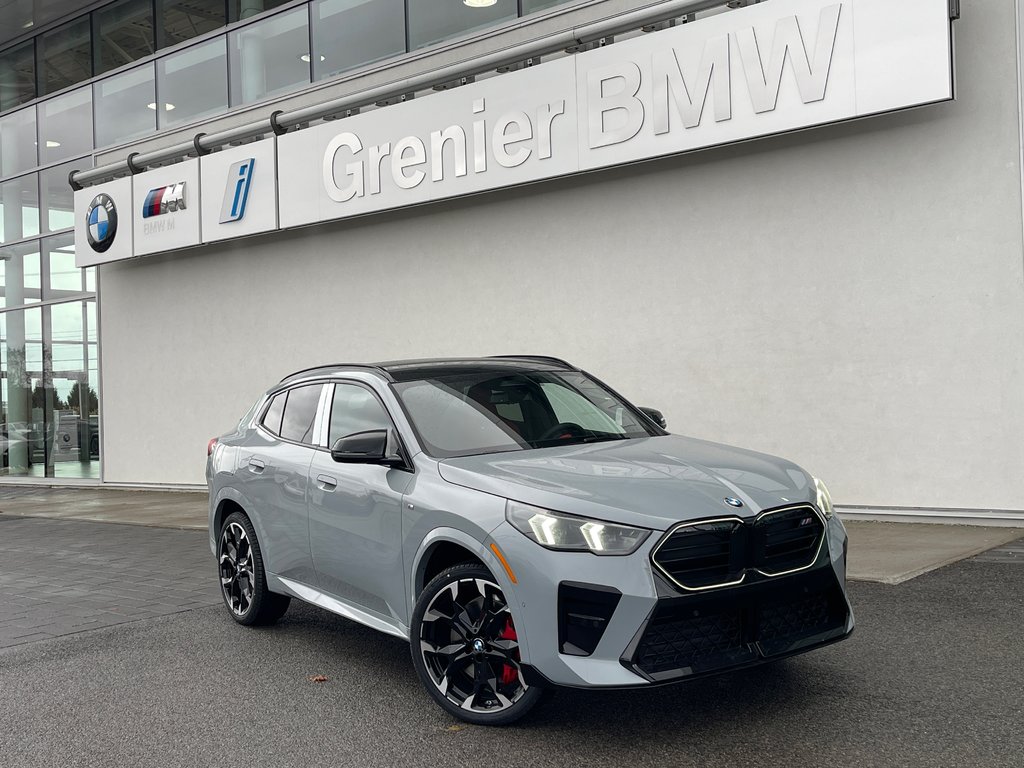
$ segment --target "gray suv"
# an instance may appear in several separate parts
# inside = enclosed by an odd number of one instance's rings
[[[247,625],[274,623],[295,597],[410,642],[413,664],[429,695],[453,716],[478,724],[506,724],[524,715],[553,687],[624,688],[679,681],[794,655],[841,640],[852,632],[854,623],[845,588],[847,536],[823,484],[792,463],[755,452],[670,434],[658,412],[633,406],[597,379],[560,359],[526,356],[326,366],[294,373],[265,393],[231,432],[209,442],[207,473],[210,495],[210,546],[217,559],[223,597],[233,619]]]

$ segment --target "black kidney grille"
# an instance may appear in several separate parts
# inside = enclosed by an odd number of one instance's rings
[[[803,506],[769,513],[761,516],[754,526],[756,533],[756,546],[755,567],[767,574],[776,574],[808,566],[815,560],[824,532],[824,526],[819,516],[811,507]]]
[[[678,528],[659,546],[653,556],[655,563],[679,584],[692,589],[696,589],[733,582],[742,576],[743,562],[737,562],[735,555],[734,537],[743,524],[737,520],[725,520],[704,523]]]

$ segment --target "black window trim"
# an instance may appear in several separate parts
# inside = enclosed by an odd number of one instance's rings
[[[282,394],[288,395],[291,390],[306,386],[321,385],[321,400],[323,393],[323,385],[331,383],[327,380],[318,380],[316,381],[305,381],[267,393],[266,401],[260,409],[256,424],[257,428],[261,430],[274,439],[289,444],[315,449],[320,449],[319,445],[292,440],[270,430],[263,422],[267,412],[275,399]],[[314,425],[319,414],[319,399],[318,401],[318,409],[314,417]],[[284,411],[287,407],[287,398],[282,413],[282,425],[283,421]]]

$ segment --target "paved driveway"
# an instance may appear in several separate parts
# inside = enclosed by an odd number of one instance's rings
[[[1019,559],[987,558],[961,562],[898,585],[855,583],[850,586],[859,627],[850,641],[755,671],[653,690],[610,693],[560,692],[543,708],[508,730],[459,725],[431,703],[412,671],[406,644],[313,608],[294,604],[277,627],[255,630],[236,626],[221,606],[188,608],[215,601],[204,534],[51,520],[0,521],[0,561],[5,579],[19,571],[17,598],[6,581],[0,588],[0,617],[35,597],[55,607],[97,602],[87,609],[132,618],[126,599],[155,600],[169,591],[168,570],[181,592],[180,604],[157,602],[167,614],[93,630],[68,624],[69,634],[0,649],[0,766],[168,766],[256,765],[279,766],[658,766],[1020,766],[1024,747],[1024,643],[1024,570]],[[148,577],[154,592],[128,599],[117,586],[122,578],[133,585]],[[71,581],[85,595],[60,595],[59,584]]]

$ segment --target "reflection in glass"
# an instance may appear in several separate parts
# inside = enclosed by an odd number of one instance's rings
[[[314,81],[397,54],[405,53],[404,0],[315,0],[311,7],[313,18],[313,62]]]
[[[95,301],[90,299],[23,310],[0,313],[0,369],[2,385],[0,392],[0,444],[3,448],[1,475],[16,476],[99,478],[98,378]]]
[[[35,98],[35,69],[34,42],[30,40],[22,44],[9,49],[0,54],[0,111],[5,111]]]
[[[157,0],[157,13],[162,16],[163,39],[159,41],[159,48],[169,47],[222,27],[226,21],[224,0]]]
[[[35,108],[30,107],[0,118],[0,178],[11,176],[36,166],[37,160],[35,144],[36,140],[36,127]]]
[[[43,102],[38,105],[38,124],[40,165],[48,164],[91,151],[93,147],[92,114],[92,90],[88,85],[65,94]]]
[[[38,58],[41,68],[41,95],[52,93],[79,82],[89,79],[92,75],[92,54],[89,16],[85,15],[76,20],[43,34],[37,38]]]
[[[0,388],[0,443],[3,447],[0,474],[11,476],[45,475],[45,431],[44,415],[46,394],[43,385],[43,354],[41,308],[32,308],[28,310],[0,313]]]
[[[236,105],[254,101],[287,91],[310,82],[308,26],[308,8],[304,6],[271,17],[229,33],[228,37],[231,104]]]
[[[43,288],[43,297],[48,301],[64,299],[86,292],[94,292],[95,267],[80,269],[75,266],[75,248],[73,231],[68,233],[47,238],[42,241],[42,258],[47,267],[46,274],[47,278]]]
[[[522,0],[522,11],[523,15],[537,11],[572,2],[572,0]]]
[[[418,48],[507,20],[516,18],[518,14],[518,0],[497,0],[493,5],[482,7],[473,7],[451,0],[441,3],[436,0],[408,0],[408,16],[410,45],[412,49]]]
[[[0,243],[10,242],[39,235],[39,222],[38,180],[36,174],[30,174],[0,183]]]
[[[156,109],[154,85],[154,68],[152,63],[93,83],[94,95],[97,148],[144,136],[156,130]],[[172,104],[165,107],[173,108]]]
[[[226,110],[228,102],[227,85],[226,39],[222,36],[208,42],[200,44],[157,61],[157,82],[161,100],[167,105],[173,105],[173,110],[164,109],[159,111],[159,127],[163,129],[205,116]]]
[[[93,12],[93,21],[98,61],[96,75],[138,60],[154,53],[153,6],[151,0],[122,0]]]
[[[229,0],[232,10],[232,20],[243,20],[248,19],[282,5],[290,0]]]
[[[39,173],[41,206],[40,218],[41,230],[45,233],[69,229],[74,226],[74,208],[73,191],[68,182],[69,173],[73,170],[87,168],[90,162],[86,159],[73,161],[46,169]]]
[[[14,307],[37,302],[41,299],[41,264],[38,240],[9,246],[0,246],[0,307]]]

